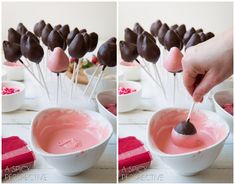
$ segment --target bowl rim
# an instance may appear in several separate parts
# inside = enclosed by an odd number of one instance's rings
[[[213,92],[212,98],[214,105],[215,106],[216,106],[223,112],[232,119],[233,119],[233,115],[230,114],[221,107],[221,106],[217,101],[215,97],[215,96],[217,93],[226,92],[232,92],[233,94],[233,88],[229,88],[225,89],[218,91],[214,93]]]
[[[127,83],[134,84],[140,87],[138,88],[140,89],[136,89],[136,91],[131,93],[121,95],[120,96],[118,91],[118,97],[122,97],[131,96],[134,94],[137,94],[141,92],[142,88],[141,84],[140,83],[127,80],[121,80],[123,81],[119,81],[118,84],[118,90],[119,88],[119,84],[124,82]]]
[[[2,97],[7,97],[12,96],[23,93],[25,89],[25,87],[24,83],[16,81],[11,80],[13,81],[8,80],[6,81],[2,81],[2,85],[3,87],[3,83],[14,83],[22,86],[21,90],[18,92],[11,94],[2,95]]]
[[[112,125],[109,120],[104,117],[104,116],[97,112],[89,110],[75,109],[59,107],[54,107],[50,108],[44,109],[38,112],[34,117],[31,122],[30,129],[30,145],[34,151],[44,157],[58,158],[63,157],[68,157],[84,153],[84,152],[88,152],[100,146],[106,142],[110,139],[113,133],[113,129]],[[36,143],[35,138],[33,135],[34,121],[42,112],[50,110],[54,110],[52,109],[64,109],[76,111],[79,111],[87,113],[93,113],[97,114],[103,118],[101,119],[105,119],[109,126],[110,130],[110,131],[107,137],[97,144],[90,147],[84,150],[80,151],[76,151],[67,153],[59,154],[55,154],[49,153],[45,151],[41,148],[36,146]]]
[[[97,94],[95,98],[97,103],[98,104],[102,106],[103,107],[104,107],[104,108],[107,113],[108,114],[114,118],[115,119],[117,119],[117,116],[116,116],[106,109],[100,101],[99,100],[98,96],[102,93],[109,92],[113,92],[117,94],[116,91],[116,89],[112,89],[108,90],[102,91]],[[116,103],[117,105],[117,102]]]
[[[177,154],[168,154],[163,152],[157,147],[153,147],[153,145],[151,141],[150,140],[150,133],[149,135],[151,122],[152,119],[158,112],[173,109],[175,109],[188,110],[184,108],[164,108],[154,113],[150,119],[149,118],[146,132],[147,130],[147,144],[151,151],[152,151],[157,155],[160,157],[166,157],[171,158],[180,157],[184,157],[196,154],[207,151],[214,147],[219,145],[220,144],[221,144],[226,140],[230,133],[230,129],[228,123],[220,116],[215,113],[215,112],[207,110],[202,109],[198,110],[204,112],[209,112],[213,114],[215,114],[222,120],[224,125],[226,129],[226,132],[223,138],[224,139],[221,139],[217,142],[212,145],[209,146],[201,149],[199,150],[194,151],[185,153]]]

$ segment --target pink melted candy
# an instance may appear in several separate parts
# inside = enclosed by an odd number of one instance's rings
[[[201,112],[194,112],[191,117],[191,121],[197,129],[197,133],[196,138],[191,138],[187,141],[187,137],[185,138],[185,142],[188,142],[185,146],[181,146],[175,143],[172,137],[172,131],[175,126],[180,122],[184,120],[187,115],[187,111],[172,111],[172,110],[157,118],[159,123],[152,126],[151,131],[151,136],[152,134],[154,144],[163,152],[169,154],[178,154],[187,153],[195,151],[199,151],[204,148],[208,147],[216,143],[222,139],[226,133],[226,129],[222,126],[214,121],[207,118],[205,114]],[[190,139],[192,140],[190,144]],[[181,138],[177,138],[180,140]]]
[[[232,115],[233,115],[233,104],[224,104],[222,107],[225,111]]]
[[[7,66],[15,67],[19,67],[24,66],[19,62],[11,62],[5,61],[3,64]]]
[[[12,87],[2,87],[2,95],[8,95],[13,94],[21,91],[20,90],[20,89]]]
[[[100,123],[99,120],[95,120],[89,115],[83,112],[75,111],[68,109],[52,109],[42,112],[36,119],[37,123],[33,131],[38,144],[43,150],[49,153],[56,154],[60,154],[69,153],[77,151],[83,151],[91,147],[100,143],[106,139],[109,134],[109,128],[107,128],[107,125]]]
[[[127,88],[123,87],[119,87],[118,89],[119,95],[124,95],[129,94],[137,91],[135,90],[137,89]]]
[[[131,66],[129,67],[134,66],[139,66],[139,64],[137,62],[133,61],[134,62],[129,62],[121,61],[120,64],[124,66]]]

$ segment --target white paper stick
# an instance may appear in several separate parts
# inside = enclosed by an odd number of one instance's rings
[[[58,105],[59,95],[59,80],[60,76],[59,78],[59,73],[57,73],[57,86],[56,99],[56,105]]]
[[[176,73],[172,74],[174,75],[173,78],[174,78],[173,81],[173,107],[175,104],[175,100],[176,86]]]
[[[73,71],[71,80],[71,84],[70,95],[70,99],[72,99],[73,87],[75,75],[75,70],[77,65],[75,61],[73,67]]]
[[[88,100],[92,100],[90,99],[92,98],[95,91],[104,73],[104,70],[102,70],[99,75],[98,80],[97,80],[95,85],[90,95]]]
[[[196,102],[193,101],[193,102],[191,106],[190,110],[187,117],[186,121],[188,121],[190,118],[193,110]]]
[[[166,96],[166,92],[162,82],[161,78],[159,74],[159,72],[157,68],[156,64],[152,64],[153,66],[156,78],[156,81],[158,79],[160,83],[161,88],[165,97],[166,99],[167,97]]]
[[[76,70],[75,83],[75,92],[77,90],[78,86],[78,77],[80,70],[80,64],[79,66],[80,62],[79,60],[78,63]]]
[[[43,75],[40,67],[38,63],[37,65],[36,65],[39,71],[44,85],[47,95],[50,101],[50,99],[49,92],[47,86]]]
[[[92,75],[83,93],[83,96],[86,96],[84,95],[88,92],[87,91],[89,88],[95,76],[95,75],[99,69],[101,65],[99,63]]]

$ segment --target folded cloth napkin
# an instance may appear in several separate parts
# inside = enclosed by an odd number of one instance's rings
[[[33,152],[29,150],[28,146],[27,148],[27,143],[18,137],[16,136],[11,136],[13,137],[3,138],[2,139],[2,178],[6,178],[15,173],[20,172],[27,170],[33,166],[35,158],[35,156]]]
[[[119,178],[123,178],[128,176],[130,174],[145,169],[149,167],[151,163],[152,157],[149,151],[147,151],[142,142],[135,137],[131,136],[130,137],[120,138],[119,139],[118,143],[119,149],[118,153],[119,173]]]

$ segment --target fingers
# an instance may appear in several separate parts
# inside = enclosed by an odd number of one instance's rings
[[[197,73],[195,73],[192,71],[184,69],[186,70],[183,72],[183,79],[184,85],[191,96],[192,96],[195,88],[194,84],[195,84]]]
[[[209,92],[216,84],[217,86],[217,78],[215,78],[216,74],[211,71],[208,71],[201,81],[196,87],[194,91],[192,96],[193,96],[194,101],[199,102],[201,102],[203,98],[203,96]]]

